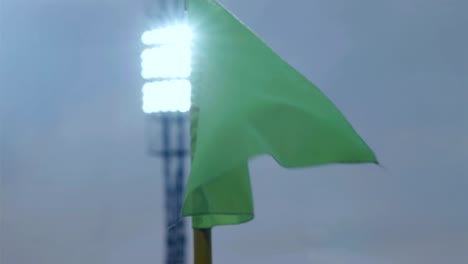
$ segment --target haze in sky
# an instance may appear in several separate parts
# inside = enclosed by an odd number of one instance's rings
[[[384,168],[371,165],[333,166],[291,170],[282,169],[270,157],[260,157],[250,162],[256,215],[252,222],[238,226],[214,228],[214,263],[309,263],[410,264],[468,263],[468,107],[468,37],[466,33],[468,2],[463,0],[399,0],[389,1],[301,0],[279,1],[223,0],[224,4],[260,36],[286,60],[316,84],[341,110],[376,153]],[[141,34],[150,27],[144,10],[148,2],[124,0],[1,0],[0,8],[0,264],[91,264],[162,263],[164,246],[164,227],[161,161],[145,154],[144,115],[141,110],[141,89],[143,82],[140,73]]]

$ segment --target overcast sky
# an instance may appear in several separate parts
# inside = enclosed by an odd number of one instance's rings
[[[225,0],[221,1],[288,61],[316,84],[334,101],[377,154],[384,168],[371,165],[335,166],[296,170],[281,169],[271,158],[261,157],[250,162],[257,216],[254,221],[240,226],[215,228],[214,233],[214,263],[244,263],[385,264],[389,263],[410,264],[468,263],[468,33],[468,2],[463,0],[400,0],[386,1],[364,0],[291,0],[287,1],[247,0]],[[164,226],[162,184],[160,161],[145,155],[144,117],[141,111],[140,36],[148,27],[143,0],[0,0],[0,264],[91,264],[162,263]]]

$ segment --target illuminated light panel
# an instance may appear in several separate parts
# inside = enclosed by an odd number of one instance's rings
[[[191,73],[191,52],[190,45],[165,45],[163,46],[146,49],[141,53],[141,66],[142,68],[141,75],[144,79],[161,78],[188,78]]]
[[[169,112],[174,112],[178,111],[183,112],[189,111],[191,103],[190,101],[191,97],[191,83],[187,80],[170,80],[166,81],[158,81],[147,83],[142,87],[143,99],[142,111],[146,113]]]
[[[144,32],[140,40],[146,45],[162,45],[179,43],[190,43],[192,39],[192,32],[189,26],[185,24],[181,24],[183,25],[178,25]]]
[[[144,44],[148,46],[141,54],[141,75],[145,80],[152,81],[145,84],[142,89],[143,97],[143,104],[142,108],[145,113],[170,112],[174,112],[178,111],[183,112],[189,111],[190,105],[191,89],[191,85],[188,79],[191,73],[191,44],[193,35],[189,26],[184,24],[148,31],[143,33],[141,40]]]

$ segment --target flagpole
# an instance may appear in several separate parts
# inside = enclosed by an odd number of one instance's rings
[[[212,264],[212,258],[211,235],[211,229],[195,229],[194,227],[193,231],[194,237],[194,264]]]
[[[193,228],[194,255],[194,264],[212,264],[212,257],[211,234],[211,229],[201,229]],[[197,135],[198,115],[200,110],[193,100],[197,93],[196,87],[192,87],[192,105],[190,111],[190,124],[191,144],[192,160],[193,158],[193,154],[195,151],[195,144]]]

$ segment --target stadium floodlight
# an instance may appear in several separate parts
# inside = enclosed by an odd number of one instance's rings
[[[152,28],[141,35],[141,41],[143,45],[141,56],[141,73],[144,83],[141,89],[142,95],[142,109],[145,114],[146,124],[147,152],[150,156],[159,157],[162,161],[162,165],[164,193],[164,203],[166,222],[165,235],[166,247],[165,264],[185,263],[186,241],[186,231],[184,219],[179,219],[183,201],[187,160],[190,155],[189,111],[191,106],[191,88],[190,77],[192,70],[191,49],[193,34],[186,17],[185,0],[150,0],[154,5],[155,12],[151,15],[152,25],[159,25],[158,28]]]
[[[161,78],[189,78],[191,71],[191,56],[190,47],[186,45],[162,45],[164,46],[149,48],[144,50],[141,55],[142,70],[141,74],[144,79]]]
[[[141,77],[147,81],[143,86],[142,92],[143,96],[143,111],[148,114],[162,112],[187,112],[190,107],[190,100],[191,86],[188,80],[191,73],[191,52],[192,32],[187,24],[182,24],[144,32],[141,38],[142,43],[148,47],[141,53]]]
[[[178,111],[185,112],[190,110],[190,102],[191,86],[189,80],[170,80],[168,81],[158,81],[146,83],[143,87],[143,110],[145,113],[168,112],[173,112]]]
[[[158,45],[171,44],[190,43],[192,39],[192,32],[190,28],[187,24],[182,24],[159,29],[157,29],[144,32],[141,39],[144,45]]]

